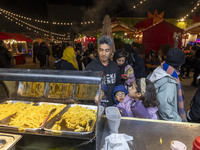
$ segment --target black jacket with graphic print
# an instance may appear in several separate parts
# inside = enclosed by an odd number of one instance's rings
[[[113,63],[110,59],[109,62],[110,63],[106,66],[103,65],[99,59],[100,58],[97,58],[91,62],[86,66],[86,70],[89,71],[102,71],[104,75],[104,77],[103,81],[105,85],[106,83],[108,91],[107,92],[107,97],[109,101],[108,104],[108,106],[113,106],[114,104],[114,102],[112,98],[112,93],[115,86],[121,84],[120,70],[118,66],[114,61]]]

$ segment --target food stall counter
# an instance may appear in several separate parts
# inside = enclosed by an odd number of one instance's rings
[[[146,119],[141,119],[125,117],[122,117],[121,122],[119,129],[119,133],[123,133],[133,137],[133,143],[129,145],[130,149],[133,150],[157,150],[155,149],[162,150],[169,150],[172,141],[179,141],[183,143],[187,146],[187,150],[192,150],[193,145],[193,141],[194,141],[196,137],[200,135],[200,126],[199,124],[189,123],[184,123],[168,121],[155,120],[157,121]],[[105,122],[104,131],[102,137],[101,145],[100,149],[102,148],[105,143],[105,139],[109,134],[107,123],[107,121]]]

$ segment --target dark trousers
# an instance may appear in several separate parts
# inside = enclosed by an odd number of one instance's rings
[[[197,78],[200,73],[200,67],[198,66],[199,67],[195,67],[194,70],[193,80],[192,84],[194,85],[198,85],[200,82],[200,80],[198,84],[197,82]]]

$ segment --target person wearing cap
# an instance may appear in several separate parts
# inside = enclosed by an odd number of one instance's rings
[[[121,82],[120,70],[118,66],[115,62],[111,61],[110,58],[112,53],[113,47],[113,41],[110,36],[106,35],[102,36],[98,39],[98,56],[97,58],[93,60],[87,65],[85,70],[90,71],[102,71],[103,73],[103,85],[104,83],[107,87],[107,90],[108,106],[112,106],[114,105],[114,101],[112,99],[112,93],[115,86],[120,84]]]
[[[184,108],[184,98],[183,91],[179,77],[178,77],[180,73],[179,71],[181,66],[184,64],[185,60],[185,53],[179,49],[177,48],[170,48],[167,54],[167,56],[166,61],[162,62],[160,66],[155,69],[147,78],[153,82],[156,89],[157,96],[160,103],[159,107],[158,108],[158,115],[160,119],[164,120],[177,121],[181,122],[182,121],[186,121],[186,118]]]

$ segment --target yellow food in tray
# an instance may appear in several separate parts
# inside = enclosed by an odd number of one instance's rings
[[[78,99],[85,99],[90,100],[94,99],[95,96],[98,90],[99,85],[98,87],[98,85],[90,84],[77,84],[76,90],[76,94],[75,94]]]
[[[72,96],[74,84],[66,83],[64,83],[64,86],[63,97],[68,98],[71,96]]]
[[[73,89],[73,84],[65,83],[50,83],[49,92],[48,97],[51,98],[68,98],[72,95]]]
[[[18,102],[13,104],[11,103],[0,104],[0,120],[4,119],[16,113],[21,110],[23,110],[29,105],[31,104],[27,104]]]
[[[33,97],[39,97],[43,96],[45,87],[45,83],[43,82],[23,82],[23,87],[22,96]]]
[[[50,83],[50,85],[49,96],[47,97],[52,98],[61,98],[63,93],[63,83]]]
[[[62,126],[65,126],[65,128],[71,129],[75,132],[87,132],[91,131],[96,121],[96,117],[97,111],[92,109],[88,109],[87,107],[84,107],[77,105],[76,106],[69,108],[67,112],[63,114],[63,115],[60,120],[55,123],[51,129],[54,130],[61,130]]]
[[[51,116],[49,119],[50,120],[52,118],[62,110],[66,105],[51,105],[43,104],[41,105],[35,106],[31,105],[22,111],[18,112],[16,116],[17,117],[12,118],[10,123],[8,124],[11,126],[18,127],[19,129],[28,128],[39,128],[52,109],[56,108],[56,110]]]

